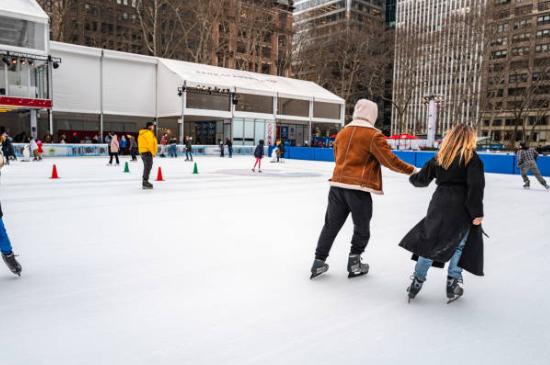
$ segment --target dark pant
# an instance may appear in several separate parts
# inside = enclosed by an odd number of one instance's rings
[[[131,148],[130,151],[132,159],[132,161],[138,160],[137,159],[137,148]]]
[[[350,254],[362,254],[366,247],[370,238],[370,221],[372,217],[372,201],[370,193],[356,190],[345,189],[336,187],[331,187],[329,192],[328,205],[325,217],[325,223],[320,235],[315,255],[316,259],[324,260],[328,257],[330,250],[337,235],[344,224],[349,214],[351,213],[354,226],[354,231],[351,243],[352,244]]]
[[[233,150],[234,149],[230,146],[228,146],[228,149],[229,157],[232,158]]]
[[[190,160],[193,161],[193,158],[192,151],[186,150],[186,160]]]
[[[153,157],[151,153],[149,152],[148,152],[140,154],[143,161],[144,166],[143,175],[143,181],[149,181],[149,178],[150,174],[153,164]]]
[[[224,157],[224,148],[222,145],[220,148],[220,157]]]
[[[109,164],[112,164],[113,160],[113,158],[114,156],[116,160],[116,164],[119,164],[119,154],[117,153],[113,153],[111,152],[109,153],[110,157]]]

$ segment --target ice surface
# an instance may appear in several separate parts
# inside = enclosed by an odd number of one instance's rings
[[[549,364],[550,352],[550,195],[533,181],[531,191],[524,191],[519,176],[487,174],[485,230],[492,236],[486,243],[486,278],[465,275],[465,297],[450,305],[445,305],[445,272],[433,268],[420,296],[409,306],[405,292],[413,266],[408,253],[397,246],[400,239],[424,215],[433,188],[414,189],[404,176],[384,171],[385,196],[375,197],[371,241],[365,256],[372,269],[367,276],[348,280],[345,265],[352,226],[348,220],[333,247],[328,273],[314,281],[308,279],[314,248],[323,222],[331,163],[293,161],[278,166],[264,161],[265,175],[252,175],[253,158],[220,159],[213,157],[197,158],[200,175],[192,175],[192,165],[181,160],[157,159],[154,165],[163,167],[165,182],[156,183],[153,191],[140,190],[141,162],[130,164],[131,174],[122,173],[123,167],[106,167],[106,159],[92,158],[46,160],[39,163],[17,162],[2,170],[0,196],[6,225],[23,267],[23,277],[17,278],[0,265],[0,365],[55,365],[292,364]],[[48,180],[53,162],[57,163],[61,180]]]

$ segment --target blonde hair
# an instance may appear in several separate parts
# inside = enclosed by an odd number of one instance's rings
[[[443,140],[439,151],[436,158],[438,164],[447,170],[455,160],[459,157],[461,162],[463,162],[466,166],[471,160],[473,158],[477,143],[476,129],[465,124],[458,124],[450,130]]]

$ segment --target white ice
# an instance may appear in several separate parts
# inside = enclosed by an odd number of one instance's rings
[[[444,271],[433,268],[421,293],[412,304],[407,304],[406,289],[413,266],[408,253],[397,246],[401,238],[425,213],[433,188],[414,189],[404,176],[384,171],[385,196],[375,196],[371,241],[364,256],[372,270],[367,276],[349,280],[345,269],[352,227],[348,220],[337,239],[329,258],[330,272],[310,282],[309,271],[316,242],[323,223],[331,163],[292,161],[279,166],[264,160],[264,175],[251,174],[252,158],[197,157],[200,175],[192,175],[192,165],[181,160],[157,159],[154,165],[163,167],[165,182],[156,183],[153,192],[140,189],[141,162],[130,164],[131,174],[122,174],[122,167],[107,167],[105,158],[56,159],[39,162],[16,162],[2,170],[0,193],[5,223],[24,270],[21,278],[14,277],[0,262],[0,365],[44,365],[303,364],[484,364],[550,364],[550,195],[533,181],[531,191],[524,191],[519,176],[487,174],[485,230],[491,235],[485,249],[486,277],[465,276],[465,296],[454,304],[446,305]],[[62,179],[48,180],[54,161]]]

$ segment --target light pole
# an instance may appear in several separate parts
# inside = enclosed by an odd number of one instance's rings
[[[436,130],[437,130],[437,121],[439,105],[441,104],[443,100],[440,96],[431,94],[431,95],[424,96],[424,100],[428,105],[427,138],[427,147],[434,147]]]
[[[185,143],[184,131],[186,130],[184,128],[185,118],[186,101],[187,91],[186,82],[185,80],[182,87],[178,87],[177,92],[179,97],[181,97],[182,103],[181,119],[180,132],[180,143],[183,144]]]

